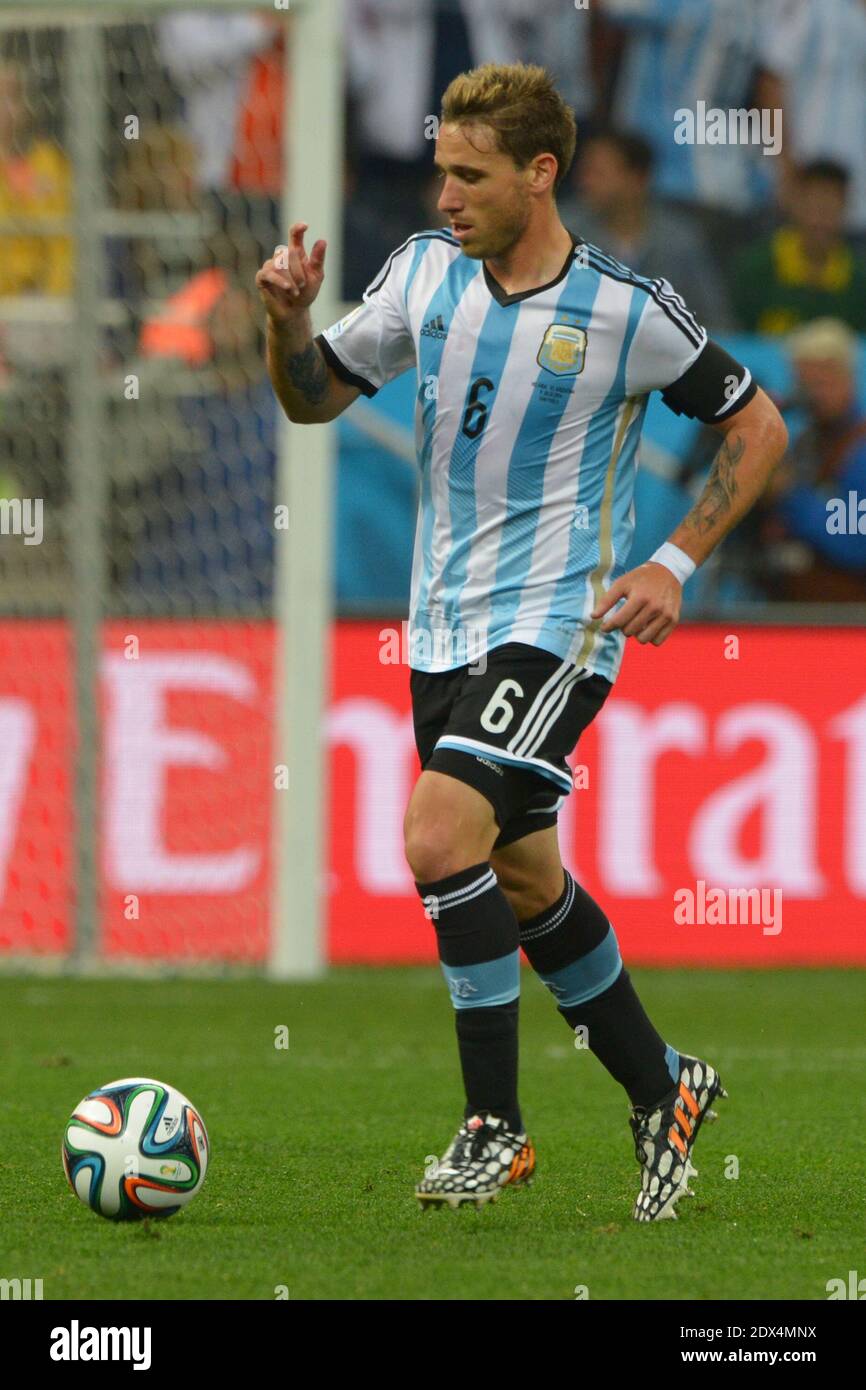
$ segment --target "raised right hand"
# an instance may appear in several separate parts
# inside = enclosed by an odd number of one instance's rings
[[[308,308],[317,296],[324,278],[324,262],[327,242],[318,240],[307,255],[302,241],[309,224],[298,222],[290,227],[288,246],[277,247],[273,257],[266,261],[256,275],[256,283],[268,314],[275,323],[285,322],[300,310]]]

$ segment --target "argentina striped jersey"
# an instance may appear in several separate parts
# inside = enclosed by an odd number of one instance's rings
[[[626,570],[634,526],[633,497],[640,435],[649,392],[671,387],[692,367],[708,341],[704,330],[666,280],[639,277],[597,248],[576,239],[558,277],[542,288],[507,295],[482,261],[468,258],[447,229],[418,232],[394,253],[364,295],[363,303],[317,338],[334,370],[369,396],[410,367],[417,371],[415,418],[420,494],[412,573],[409,629],[410,665],[429,672],[457,667],[506,642],[527,642],[615,681],[626,641],[620,631],[602,632],[590,615],[605,589]]]

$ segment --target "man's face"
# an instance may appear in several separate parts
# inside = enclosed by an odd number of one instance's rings
[[[615,147],[605,140],[597,139],[588,143],[581,162],[579,178],[580,189],[591,210],[602,215],[626,199],[635,197],[645,185],[645,180],[632,172]]]
[[[803,179],[798,186],[792,209],[793,220],[798,227],[809,236],[825,241],[837,240],[842,234],[845,210],[845,194],[834,181],[819,179]]]
[[[854,389],[852,375],[847,366],[835,359],[815,359],[794,362],[794,370],[800,392],[805,399],[813,416],[821,423],[831,423],[847,414],[853,401]]]
[[[496,149],[496,132],[482,126],[461,126],[456,123],[442,123],[436,143],[435,160],[441,184],[438,208],[446,217],[466,256],[478,259],[494,258],[508,250],[521,236],[529,221],[531,209],[530,183],[532,164],[522,170],[517,168],[509,155]]]

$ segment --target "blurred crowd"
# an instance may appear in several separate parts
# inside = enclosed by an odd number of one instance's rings
[[[855,532],[844,546],[817,524],[833,491],[866,485],[866,413],[857,393],[858,337],[866,331],[866,0],[548,0],[345,0],[346,39],[343,299],[356,301],[395,247],[420,228],[442,225],[431,167],[439,96],[454,74],[486,61],[539,63],[551,70],[579,121],[577,159],[558,200],[564,224],[644,275],[668,277],[714,336],[743,332],[773,336],[789,351],[795,388],[787,402],[799,426],[790,459],[750,521],[749,545],[732,548],[756,597],[866,599],[866,536]],[[106,298],[116,306],[105,332],[105,371],[137,361],[155,371],[190,372],[193,384],[172,396],[171,426],[148,440],[146,461],[113,478],[115,581],[132,594],[200,596],[202,607],[265,600],[271,585],[272,536],[268,513],[274,466],[274,407],[264,368],[255,269],[285,237],[280,206],[284,176],[283,121],[293,23],[271,12],[210,12],[204,7],[107,27],[104,174],[108,203],[120,214],[157,215],[138,235],[126,224],[105,239]],[[0,494],[38,483],[47,500],[62,500],[65,486],[57,423],[65,408],[64,356],[32,322],[1,309],[18,298],[69,299],[72,282],[71,240],[51,224],[71,213],[73,189],[63,98],[64,40],[60,29],[4,34],[0,52]],[[683,109],[701,121],[707,112],[764,111],[754,139],[674,138]],[[4,409],[24,368],[40,376],[39,405]]]

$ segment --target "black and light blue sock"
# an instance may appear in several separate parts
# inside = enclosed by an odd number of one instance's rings
[[[557,1000],[558,1009],[572,1030],[585,1026],[589,1048],[626,1091],[633,1105],[651,1107],[671,1091],[679,1076],[679,1054],[660,1037],[647,1016],[624,967],[613,928],[601,908],[566,870],[562,897],[538,916],[519,923],[520,942],[531,964]]]
[[[416,885],[427,913],[436,928],[440,961],[455,1010],[456,1031],[466,1094],[466,1117],[483,1112],[503,1117],[511,1130],[523,1131],[517,1093],[518,1055],[518,1016],[520,981],[519,936],[517,920],[489,863],[480,863],[436,882]]]

